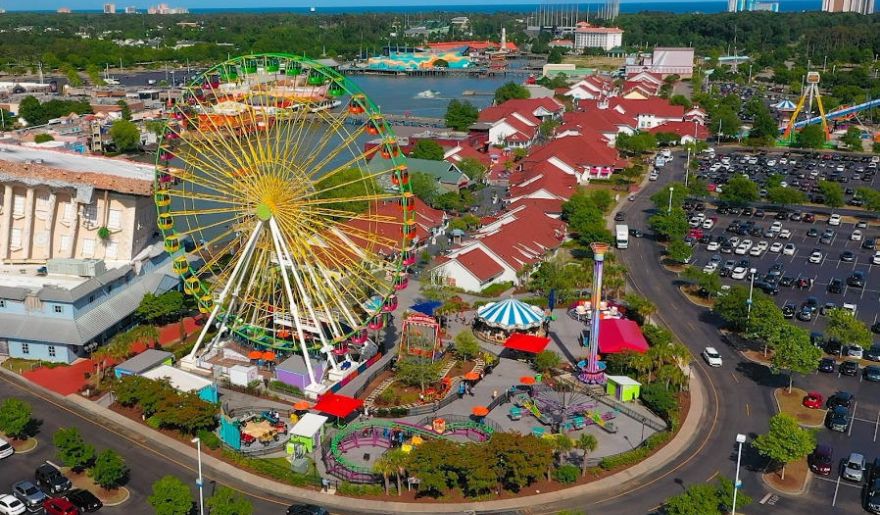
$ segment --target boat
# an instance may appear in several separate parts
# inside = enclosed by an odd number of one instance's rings
[[[432,90],[428,89],[430,90],[425,90],[417,93],[416,98],[428,99],[432,99],[436,98],[440,95],[439,91]]]

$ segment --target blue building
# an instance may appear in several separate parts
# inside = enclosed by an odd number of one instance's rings
[[[179,278],[171,273],[170,259],[159,243],[147,249],[129,263],[106,270],[102,260],[48,260],[47,268],[34,277],[14,277],[14,281],[0,281],[14,286],[0,285],[0,354],[7,354],[11,357],[62,363],[69,363],[86,356],[118,332],[133,325],[132,315],[146,293],[158,295],[179,287]],[[67,270],[73,264],[94,274],[90,277],[80,277]],[[31,269],[22,266],[23,271],[33,273]]]

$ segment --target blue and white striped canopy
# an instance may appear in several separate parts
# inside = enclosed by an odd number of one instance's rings
[[[788,99],[785,99],[772,106],[779,110],[786,111],[793,111],[796,109],[796,105]]]
[[[477,318],[490,326],[502,328],[517,329],[524,329],[536,327],[540,325],[544,319],[544,313],[539,307],[524,303],[515,299],[507,299],[502,301],[490,303],[478,309],[476,314]]]

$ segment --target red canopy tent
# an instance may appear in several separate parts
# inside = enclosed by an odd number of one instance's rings
[[[599,322],[599,352],[602,354],[617,353],[627,351],[632,351],[640,353],[644,353],[648,350],[649,346],[640,329],[637,323],[631,320],[623,319],[601,319]]]
[[[503,347],[510,349],[535,354],[542,352],[550,342],[549,338],[519,333],[513,333],[505,342]]]
[[[334,416],[341,418],[345,418],[363,405],[363,401],[350,397],[331,393],[327,393],[319,397],[318,401],[312,409]]]

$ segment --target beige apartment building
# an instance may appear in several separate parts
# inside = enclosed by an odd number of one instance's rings
[[[90,166],[85,157],[70,170],[28,162],[3,161],[0,153],[0,264],[43,263],[49,258],[103,259],[107,261],[129,261],[145,248],[156,236],[156,210],[151,196],[152,183],[145,169],[127,167],[121,162],[118,169],[100,170],[108,164],[103,162],[92,171],[79,171]]]

